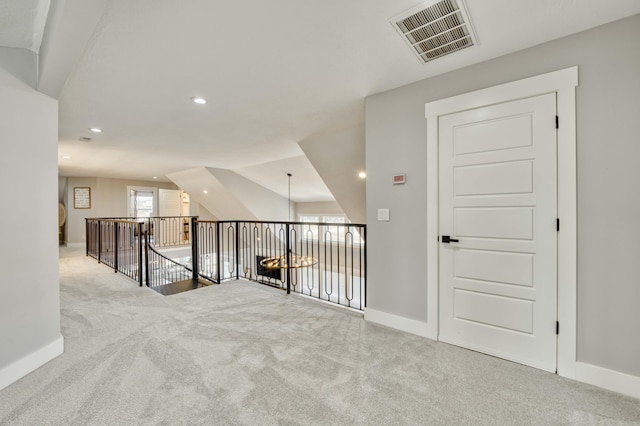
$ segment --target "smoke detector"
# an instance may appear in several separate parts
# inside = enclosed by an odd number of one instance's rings
[[[405,12],[393,18],[389,21],[415,53],[423,64],[455,52],[478,44],[472,25],[463,0],[443,0],[424,3]]]

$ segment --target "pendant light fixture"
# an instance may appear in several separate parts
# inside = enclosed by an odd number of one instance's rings
[[[289,256],[285,255],[271,257],[265,258],[260,261],[260,265],[268,269],[290,269],[310,267],[317,264],[319,262],[316,258],[309,256],[303,256],[290,253]],[[288,182],[288,221],[291,222],[291,182],[292,174],[287,172]]]

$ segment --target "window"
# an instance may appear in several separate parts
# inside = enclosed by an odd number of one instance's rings
[[[146,218],[156,216],[157,206],[157,199],[158,189],[150,187],[141,187],[127,186],[128,208],[128,213],[129,217],[138,218]]]
[[[314,225],[304,226],[304,224],[301,228],[302,233],[301,238],[303,240],[318,240],[319,226],[312,226]],[[299,222],[312,223],[316,223],[321,222],[321,216],[317,215],[299,215]]]
[[[333,226],[324,226],[323,232],[324,238],[327,241],[336,242],[334,241],[344,242],[345,238],[345,234],[349,229],[345,227]],[[345,224],[346,218],[343,216],[323,216],[322,222],[327,223]]]
[[[299,222],[308,223],[322,223],[323,225],[301,225],[301,240],[311,240],[323,242],[344,243],[348,232],[351,232],[353,237],[352,240],[354,245],[361,244],[360,235],[355,228],[340,226],[333,226],[327,224],[344,224],[349,223],[344,215],[332,215],[307,214],[303,215],[299,215]]]

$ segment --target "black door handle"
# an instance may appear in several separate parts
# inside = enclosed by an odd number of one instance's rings
[[[459,242],[459,240],[457,239],[450,238],[450,236],[446,235],[441,235],[442,243]]]

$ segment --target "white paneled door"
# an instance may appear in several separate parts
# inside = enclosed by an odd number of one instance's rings
[[[439,340],[554,372],[556,368],[557,273],[557,223],[556,94],[549,94],[446,115],[439,118],[439,231],[440,235],[439,296]]]

